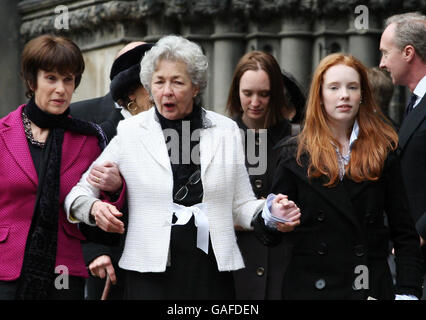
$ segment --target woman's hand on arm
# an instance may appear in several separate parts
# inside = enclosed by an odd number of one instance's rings
[[[117,219],[123,215],[123,214],[117,210],[115,206],[105,202],[98,200],[93,203],[90,214],[91,214],[95,221],[97,226],[107,232],[124,234],[124,224],[121,220]]]
[[[87,181],[93,186],[104,192],[116,193],[120,191],[123,185],[123,180],[120,174],[117,164],[113,162],[107,161],[101,165],[95,164],[87,177]]]
[[[289,200],[287,196],[280,194],[278,194],[275,198],[272,203],[271,212],[274,216],[281,218],[288,221],[284,223],[278,222],[277,225],[277,230],[281,232],[286,232],[293,231],[295,227],[300,224],[300,219],[301,215],[300,210],[296,204],[293,201]]]

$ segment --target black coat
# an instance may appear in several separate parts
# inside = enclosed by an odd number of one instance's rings
[[[284,272],[283,265],[287,262],[288,249],[284,242],[276,247],[267,247],[258,241],[252,232],[248,231],[237,231],[237,238],[238,244],[243,256],[245,267],[246,268],[233,272],[236,296],[237,300],[244,300],[253,299],[257,300],[272,299],[281,299],[281,284]],[[279,153],[274,147],[283,139],[290,136],[291,130],[291,126],[289,122],[285,120],[268,129],[267,133],[266,164],[266,171],[262,174],[257,175],[253,174],[249,175],[250,181],[254,192],[257,198],[265,198],[268,196],[272,183]],[[242,121],[241,116],[234,119],[242,130],[246,133],[247,128]],[[246,168],[258,165],[248,163],[247,158],[247,141],[247,135],[245,135]]]
[[[116,108],[110,92],[103,97],[80,101],[72,104],[70,106],[71,115],[76,118],[92,122],[99,124],[107,137],[109,142],[116,134],[117,126],[119,122],[125,118],[121,114],[120,109]]]
[[[335,188],[323,187],[325,179],[321,177],[309,180],[307,176],[307,156],[302,158],[302,167],[296,163],[295,154],[297,146],[294,138],[284,144],[272,192],[285,194],[301,208],[301,223],[293,232],[283,233],[267,230],[260,215],[255,222],[255,228],[264,244],[273,245],[283,238],[292,246],[292,256],[283,280],[283,299],[365,299],[369,296],[378,299],[393,299],[395,293],[387,261],[389,238],[393,241],[396,254],[397,282],[396,293],[409,294],[421,297],[422,271],[419,241],[408,207],[408,203],[401,176],[399,159],[393,152],[388,155],[382,176],[378,181],[357,183],[345,178]]]
[[[408,196],[411,212],[416,223],[416,229],[423,238],[426,239],[426,94],[418,105],[409,114],[404,120],[399,131],[399,135],[400,155],[403,177]],[[424,268],[426,273],[426,245],[422,247],[425,260]]]
[[[82,243],[83,255],[87,266],[95,259],[102,255],[107,255],[111,258],[117,277],[117,285],[113,286],[109,298],[116,300],[123,298],[123,281],[124,275],[122,271],[118,266],[118,262],[123,250],[124,242],[124,236],[116,234],[105,233],[97,227],[91,227],[87,225],[81,224],[81,231],[90,239]],[[110,93],[102,97],[76,102],[70,105],[70,112],[73,117],[83,120],[93,122],[99,124],[106,135],[109,142],[116,134],[116,129],[119,121],[123,119],[119,109],[115,108],[114,102]],[[89,300],[100,299],[106,281],[101,279],[90,276],[87,283],[87,297]],[[124,222],[127,226],[127,216],[125,213],[124,218]],[[127,212],[127,206],[120,211]]]
[[[110,93],[107,93],[105,96],[86,100],[75,102],[70,105],[70,112],[71,116],[80,119],[87,121],[93,122],[97,124],[100,124],[106,120],[111,112],[114,108],[114,102]]]

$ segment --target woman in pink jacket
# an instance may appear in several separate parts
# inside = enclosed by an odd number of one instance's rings
[[[82,174],[97,157],[105,144],[105,139],[101,130],[96,125],[69,117],[69,106],[73,92],[79,84],[84,68],[84,62],[80,49],[72,42],[64,38],[48,35],[44,35],[30,41],[24,48],[22,56],[22,73],[27,89],[28,104],[20,106],[14,111],[0,120],[0,196],[0,299],[82,299],[84,295],[84,280],[88,275],[83,258],[80,241],[84,239],[77,226],[68,222],[63,209],[63,202],[66,195],[79,180]]]

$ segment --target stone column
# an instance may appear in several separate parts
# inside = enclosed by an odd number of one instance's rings
[[[248,33],[246,36],[247,41],[246,52],[255,50],[264,51],[271,54],[276,58],[279,63],[280,59],[280,38],[278,34],[280,30],[280,20],[271,18],[267,20],[253,20],[249,22],[248,27]]]
[[[357,16],[353,16],[350,23],[349,28],[347,31],[348,39],[348,51],[367,66],[370,67],[378,66],[380,59],[380,53],[379,49],[380,39],[382,31],[381,26],[381,20],[374,17],[368,19],[368,23],[361,24],[356,22]]]
[[[209,109],[213,110],[214,104],[214,83],[213,79],[214,59],[214,47],[213,43],[210,38],[210,35],[214,33],[214,26],[210,18],[206,16],[201,18],[197,17],[198,18],[192,17],[183,21],[180,30],[181,30],[180,34],[187,39],[196,43],[200,45],[202,49],[208,60],[208,78],[207,87],[203,95],[203,107]]]
[[[80,84],[73,95],[72,102],[103,96],[109,91],[110,81],[109,77],[111,68],[116,55],[118,52],[125,44],[123,43],[112,46],[104,47],[99,47],[92,50],[83,51],[83,55],[85,63],[85,70]]]
[[[330,54],[338,52],[348,52],[348,44],[345,32],[348,28],[348,17],[341,13],[339,19],[334,16],[323,16],[315,20],[314,27],[314,33],[313,62],[313,70],[314,70],[322,58]]]
[[[378,66],[380,60],[379,41],[381,30],[373,30],[361,33],[352,29],[348,30],[349,38],[348,36],[349,49],[348,51],[368,67]]]
[[[21,45],[19,38],[20,18],[16,0],[4,0],[1,4],[2,8],[0,12],[0,46],[2,50],[0,62],[0,118],[6,115],[11,111],[15,109],[21,104],[26,102],[27,100],[24,95],[24,87],[20,75],[21,49]]]
[[[147,34],[144,39],[144,41],[151,42],[155,42],[159,40],[162,36],[170,34],[179,34],[179,26],[178,22],[173,19],[169,17],[161,16],[150,16],[143,19],[147,27]]]
[[[281,26],[281,32],[279,33],[280,41],[280,54],[279,61],[282,69],[292,74],[305,90],[308,90],[310,81],[312,65],[312,34],[309,22],[307,19],[300,17],[293,17],[287,16],[282,19]]]
[[[245,49],[245,43],[244,39],[245,35],[239,27],[235,24],[230,24],[227,22],[217,19],[215,23],[215,33],[210,37],[214,42],[214,52],[213,81],[214,85],[213,110],[220,113],[225,114],[226,103],[233,74],[235,67],[238,61],[244,53]]]

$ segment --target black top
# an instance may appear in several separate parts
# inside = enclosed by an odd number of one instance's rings
[[[306,154],[302,154],[299,164],[296,160],[297,139],[290,139],[283,146],[272,189],[273,192],[286,194],[296,203],[302,212],[301,223],[294,231],[286,233],[271,231],[265,226],[260,214],[254,222],[254,227],[264,245],[273,245],[283,239],[292,246],[292,255],[282,283],[283,299],[365,299],[369,296],[378,299],[394,299],[394,294],[411,294],[421,297],[422,270],[418,236],[409,213],[408,202],[401,173],[399,160],[394,152],[389,152],[381,175],[377,181],[366,181],[356,182],[346,177],[334,187],[325,187],[326,177],[310,178],[306,175],[310,157]],[[395,249],[397,277],[395,287],[387,264],[389,240],[392,240]]]
[[[165,135],[165,139],[171,161],[171,166],[173,174],[173,182],[174,180],[173,192],[174,196],[182,186],[187,185],[188,187],[188,194],[183,200],[179,201],[175,200],[175,203],[187,206],[191,206],[202,201],[200,196],[203,194],[201,178],[197,184],[193,185],[188,184],[187,183],[190,176],[197,170],[201,170],[199,158],[199,152],[194,155],[192,151],[199,145],[199,133],[196,137],[194,132],[202,128],[202,110],[200,106],[194,106],[193,111],[183,119],[175,120],[170,120],[164,117],[155,109],[156,114]],[[179,139],[177,140],[166,133],[170,129],[174,130],[178,133]],[[172,158],[172,150],[174,150],[179,148],[179,155],[178,159]],[[190,147],[188,151],[185,146],[189,143]],[[190,154],[183,154],[183,149]]]
[[[126,299],[159,299],[163,300],[174,299],[234,299],[234,293],[232,277],[231,272],[219,272],[212,245],[210,240],[208,255],[196,246],[197,236],[197,229],[194,223],[194,217],[185,225],[178,225],[172,226],[169,252],[170,256],[170,264],[163,273],[149,273],[127,272]],[[165,118],[156,110],[156,114],[163,129],[173,129],[177,131],[179,136],[179,145],[164,133],[170,156],[172,148],[179,148],[179,159],[183,160],[182,142],[187,142],[185,137],[187,125],[190,124],[190,135],[197,129],[202,128],[202,108],[195,105],[193,112],[182,120],[169,120]],[[174,184],[173,195],[184,185],[188,183],[188,178],[197,170],[201,170],[199,162],[192,158],[189,163],[171,160]],[[191,206],[201,202],[203,189],[201,180],[194,185],[188,185],[188,195],[180,201],[175,200],[174,202],[185,206]],[[199,138],[190,142],[189,154],[200,143]],[[173,223],[176,220],[174,216]]]
[[[285,267],[288,260],[288,249],[284,242],[273,248],[268,248],[255,238],[253,232],[241,231],[237,231],[237,238],[238,244],[244,259],[245,267],[233,273],[235,286],[236,296],[237,300],[246,300],[281,299],[281,282],[285,271]],[[260,135],[255,133],[255,139],[249,137],[250,133],[254,133],[254,129],[248,129],[240,117],[235,118],[238,125],[244,134],[243,139],[245,146],[246,166],[249,171],[249,176],[252,188],[257,198],[267,197],[270,191],[276,167],[279,151],[276,147],[279,143],[290,136],[291,130],[291,126],[289,122],[285,120],[272,127],[267,129],[266,139],[258,136]],[[266,162],[266,169],[264,163],[259,166],[257,162],[250,164],[248,152],[248,143],[252,145],[256,155],[262,161]],[[263,167],[267,172],[256,174],[251,174],[250,168],[255,168]],[[266,141],[266,151],[261,151],[268,157],[259,157],[259,149],[261,150]]]
[[[277,163],[279,152],[275,147],[285,139],[291,136],[291,123],[286,119],[267,129],[266,137],[266,141],[262,140],[262,136],[253,129],[249,129],[242,120],[241,116],[234,118],[240,129],[243,129],[244,135],[243,140],[244,138],[246,168],[248,169],[249,176],[252,187],[255,194],[258,199],[264,197],[266,198],[270,191],[273,179],[273,173]],[[262,148],[266,142],[266,154]]]

